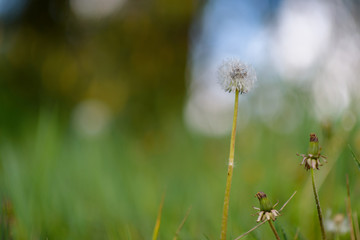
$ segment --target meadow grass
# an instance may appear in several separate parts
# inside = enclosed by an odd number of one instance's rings
[[[10,225],[10,231],[14,239],[148,239],[152,236],[162,194],[166,191],[158,239],[173,238],[190,205],[193,209],[178,235],[178,239],[218,239],[222,207],[228,145],[228,137],[212,138],[191,133],[179,118],[168,118],[165,125],[144,135],[133,135],[116,126],[99,137],[87,138],[77,135],[69,125],[60,121],[57,115],[48,111],[41,111],[35,125],[32,121],[24,121],[22,134],[16,137],[2,136],[0,146],[0,179],[2,206],[1,218]],[[307,149],[308,132],[322,132],[317,122],[309,118],[291,134],[282,134],[273,131],[259,121],[251,121],[247,127],[239,130],[239,134],[246,137],[238,138],[235,147],[242,161],[235,161],[231,203],[229,210],[227,239],[233,239],[255,226],[256,220],[252,207],[258,203],[254,193],[261,191],[269,193],[272,202],[284,202],[295,189],[298,193],[275,226],[279,233],[283,232],[291,239],[297,234],[299,239],[319,239],[320,235],[312,193],[309,189],[311,178],[299,165],[299,160],[295,153]],[[360,195],[360,172],[347,148],[348,143],[352,144],[355,155],[359,134],[355,125],[354,131],[346,134],[339,127],[331,139],[321,142],[324,154],[328,157],[329,163],[324,165],[317,178],[318,188],[324,214],[330,209],[333,214],[340,212],[346,214],[345,198],[347,193],[344,177],[348,173],[351,192],[352,211],[359,211],[360,203],[357,199]],[[246,239],[266,239],[272,235],[270,227],[260,227]],[[344,234],[339,239],[348,239],[350,234]],[[11,204],[4,208],[6,200]]]

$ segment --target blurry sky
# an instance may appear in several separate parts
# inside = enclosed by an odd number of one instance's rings
[[[207,2],[202,16],[195,20],[192,30],[192,50],[189,57],[189,66],[191,74],[189,86],[189,96],[185,110],[185,119],[189,126],[202,133],[220,135],[230,131],[228,122],[231,118],[233,95],[226,93],[217,85],[216,72],[217,68],[224,59],[235,57],[253,65],[257,71],[259,90],[253,90],[254,98],[264,98],[256,104],[249,104],[247,96],[240,96],[240,117],[245,127],[251,113],[261,109],[258,116],[266,122],[272,121],[270,117],[293,107],[287,105],[282,96],[284,90],[281,86],[288,85],[293,86],[304,92],[308,93],[313,103],[311,107],[313,115],[320,121],[330,120],[344,114],[354,101],[359,100],[357,90],[360,86],[359,76],[360,52],[359,3],[355,1],[310,1],[280,0],[258,1],[213,0]],[[295,129],[296,125],[283,129],[287,132]],[[299,121],[299,117],[290,113],[289,116],[294,115],[293,122]],[[355,114],[350,113],[354,123]]]

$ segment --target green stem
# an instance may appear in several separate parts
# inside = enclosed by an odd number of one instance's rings
[[[319,199],[315,182],[314,171],[314,170],[312,167],[311,170],[312,182],[313,190],[315,198],[319,220],[322,235],[322,239],[325,240],[326,240],[326,235],[323,222],[322,214],[321,210],[320,203]]]
[[[347,207],[346,205],[347,211],[347,215],[349,220],[350,230],[350,234],[351,240],[355,240],[355,234],[353,226],[352,210],[351,205],[350,192],[349,181],[348,174],[346,174],[346,178],[347,194]]]
[[[233,173],[234,157],[235,144],[236,128],[238,109],[238,102],[239,92],[240,91],[236,90],[235,97],[234,112],[232,130],[231,137],[230,150],[228,166],[228,170],[227,177],[225,193],[223,209],[222,221],[221,230],[221,234],[220,239],[222,240],[226,240],[227,225],[228,217],[229,201],[230,197],[230,193],[232,178]]]
[[[275,225],[273,225],[271,220],[268,221],[271,228],[277,240],[280,240],[280,238],[274,226]]]

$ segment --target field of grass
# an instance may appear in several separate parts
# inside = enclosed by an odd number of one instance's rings
[[[99,136],[87,138],[76,133],[71,125],[61,120],[55,111],[41,110],[36,119],[24,121],[18,137],[3,136],[0,143],[0,194],[2,202],[1,219],[1,239],[151,239],[162,197],[164,201],[158,239],[172,239],[187,211],[191,207],[190,213],[179,235],[179,239],[219,239],[222,209],[230,136],[214,138],[193,133],[184,124],[181,110],[175,111],[173,115],[166,115],[157,128],[151,128],[146,132],[133,134],[120,123],[114,122],[110,129]],[[282,239],[312,239],[320,239],[320,232],[311,185],[310,173],[300,166],[301,159],[295,153],[306,153],[310,132],[316,132],[328,162],[315,173],[324,217],[328,220],[338,213],[346,215],[346,174],[349,174],[352,210],[359,215],[360,203],[360,171],[352,157],[348,144],[352,146],[355,154],[359,153],[360,135],[357,124],[349,130],[345,130],[340,119],[333,122],[330,129],[309,116],[305,116],[297,130],[287,134],[273,131],[256,117],[244,128],[240,128],[237,134],[235,150],[235,164],[230,202],[228,229],[228,239],[233,239],[256,225],[256,216],[251,216],[255,211],[251,206],[259,206],[255,194],[260,191],[265,192],[274,204],[278,199],[281,206],[296,189],[297,193],[275,222]],[[271,229],[264,224],[245,239],[273,239]],[[338,239],[350,239],[348,232],[340,235]],[[334,233],[328,232],[329,239],[335,239]]]

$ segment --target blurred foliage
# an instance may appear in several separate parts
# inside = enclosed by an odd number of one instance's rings
[[[128,1],[114,16],[98,21],[87,21],[79,19],[70,11],[67,1],[47,1],[33,0],[28,2],[23,14],[18,20],[4,24],[0,28],[2,50],[0,62],[0,91],[1,95],[0,108],[9,117],[1,118],[0,124],[6,129],[12,126],[11,131],[16,131],[18,124],[23,118],[38,112],[40,106],[44,104],[55,106],[65,114],[79,101],[89,98],[96,98],[108,104],[122,122],[126,122],[134,130],[141,132],[148,128],[157,127],[159,115],[164,113],[163,109],[170,105],[177,109],[182,105],[185,87],[184,83],[186,59],[188,48],[188,30],[197,4],[192,1]]]

